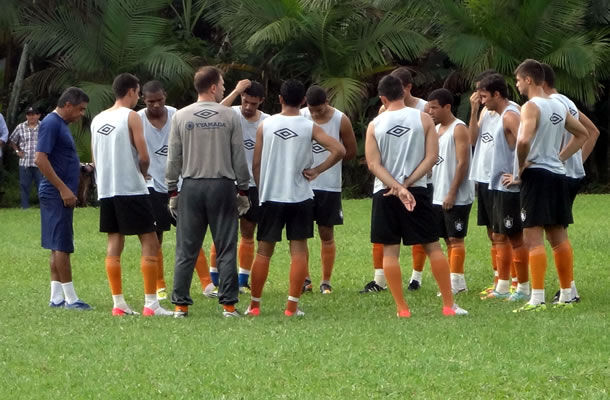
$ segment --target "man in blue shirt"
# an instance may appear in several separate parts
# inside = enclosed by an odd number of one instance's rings
[[[70,254],[74,252],[73,237],[73,209],[76,205],[80,168],[80,164],[75,144],[67,124],[80,120],[83,115],[89,101],[87,94],[79,88],[71,87],[63,92],[54,111],[44,118],[39,129],[39,137],[36,150],[35,162],[44,176],[39,187],[42,247],[51,250],[50,264],[51,276],[51,296],[49,307],[82,310],[92,309],[89,305],[78,298],[72,282]]]
[[[2,192],[1,188],[3,175],[3,148],[8,141],[9,131],[6,124],[5,120],[2,114],[0,114],[0,199]]]

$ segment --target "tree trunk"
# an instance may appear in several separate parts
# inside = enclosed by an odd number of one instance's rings
[[[10,127],[14,126],[16,118],[17,110],[17,106],[19,102],[25,74],[25,71],[27,67],[28,53],[28,43],[24,43],[22,52],[16,76],[11,93],[7,115],[8,124]]]

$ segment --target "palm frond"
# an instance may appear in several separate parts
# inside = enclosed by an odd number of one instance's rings
[[[367,98],[366,84],[360,80],[348,77],[324,77],[320,80],[319,84],[327,90],[329,102],[332,106],[344,112],[349,115],[355,115],[361,107],[363,103]]]

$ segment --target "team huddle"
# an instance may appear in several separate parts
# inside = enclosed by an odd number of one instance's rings
[[[122,291],[121,257],[126,235],[138,235],[142,248],[141,265],[145,297],[142,315],[186,317],[193,302],[189,291],[196,270],[204,296],[218,298],[226,318],[242,316],[235,306],[241,293],[250,293],[250,303],[243,314],[255,317],[261,314],[262,295],[274,249],[284,230],[290,249],[289,291],[284,313],[287,317],[305,315],[298,303],[303,292],[312,291],[307,240],[313,237],[316,222],[321,243],[321,293],[329,296],[336,251],[333,226],[343,224],[341,197],[341,161],[356,157],[356,138],[347,115],[329,105],[325,89],[290,79],[282,84],[279,97],[281,112],[271,116],[258,109],[266,96],[262,84],[243,79],[226,98],[222,73],[216,67],[202,67],[194,75],[198,101],[180,110],[165,105],[166,93],[160,81],[150,81],[141,87],[145,109],[133,111],[140,97],[140,83],[132,74],[120,74],[113,83],[116,104],[96,116],[91,123],[92,153],[97,173],[97,189],[100,202],[100,231],[108,234],[106,269],[113,300],[112,316],[140,314],[129,307]],[[584,176],[583,163],[591,153],[599,132],[568,98],[554,90],[554,72],[548,65],[527,59],[515,71],[518,91],[529,99],[521,107],[508,99],[508,87],[503,76],[489,70],[476,79],[468,125],[452,114],[454,95],[447,89],[433,90],[425,101],[411,95],[412,77],[407,68],[399,68],[380,80],[377,91],[383,106],[366,130],[365,157],[374,180],[370,237],[375,277],[360,293],[391,291],[400,319],[412,315],[404,297],[399,257],[401,244],[412,246],[413,270],[407,289],[419,290],[426,256],[437,284],[444,316],[469,314],[453,300],[467,288],[464,270],[469,215],[477,192],[479,225],[487,227],[495,283],[481,293],[481,299],[527,302],[514,312],[545,310],[544,279],[547,265],[544,234],[552,247],[561,287],[553,302],[556,308],[570,308],[580,299],[574,283],[572,250],[566,229],[572,220],[572,205]],[[43,247],[51,250],[51,307],[92,308],[77,297],[71,280],[69,254],[73,252],[72,216],[74,176],[63,158],[76,152],[66,124],[80,118],[89,100],[79,88],[67,89],[54,112],[41,123],[36,162],[44,176],[40,191]],[[159,304],[167,298],[161,242],[173,223],[177,229],[171,312]],[[202,246],[208,226],[211,232],[210,267]],[[443,252],[438,238],[446,240],[447,256]],[[231,105],[240,96],[241,106]]]

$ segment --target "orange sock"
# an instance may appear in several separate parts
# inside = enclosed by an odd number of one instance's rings
[[[439,251],[435,251],[428,255],[430,260],[431,270],[439,288],[442,298],[444,307],[453,307],[453,297],[451,289],[450,273],[448,260],[440,250]]]
[[[188,312],[188,306],[186,305],[176,305],[175,307],[175,311],[182,312]]]
[[[210,248],[210,265],[212,268],[216,268],[217,267],[216,258],[216,250],[215,245],[213,242]]]
[[[112,295],[118,295],[122,294],[122,284],[121,271],[120,256],[107,256],[105,260],[105,265],[108,279]]]
[[[235,306],[233,305],[223,305],[224,310],[228,312],[234,312],[235,310]]]
[[[547,261],[545,249],[544,245],[539,245],[529,250],[529,262],[531,273],[531,279],[532,289],[544,289],[544,282],[547,265]]]
[[[195,265],[195,269],[199,278],[202,290],[205,290],[208,285],[212,282],[210,276],[207,260],[205,254],[201,248]]]
[[[525,283],[529,281],[528,260],[529,256],[529,252],[525,245],[520,246],[512,249],[513,259],[513,264],[515,268],[517,278],[519,283]]]
[[[375,243],[372,244],[372,249],[373,263],[374,269],[383,269],[383,244]]]
[[[158,261],[156,256],[141,256],[141,270],[143,278],[144,284],[144,294],[156,294],[156,285],[157,265]]]
[[[292,298],[297,299],[297,301],[288,300],[286,306],[286,310],[292,312],[296,312],[299,298],[302,290],[303,284],[307,275],[307,259],[308,261],[307,253],[300,253],[296,252],[291,254],[290,276],[289,289],[289,297]]]
[[[510,280],[510,273],[512,262],[512,248],[509,242],[507,241],[496,244],[496,250],[498,277],[501,280]]]
[[[513,263],[515,262],[511,262],[510,273],[510,277],[513,278],[518,278],[518,276],[515,264]]]
[[[492,243],[492,246],[490,252],[491,254],[492,266],[494,273],[494,285],[497,284],[498,276],[496,273],[497,269],[497,249],[496,245]]]
[[[260,305],[260,299],[262,295],[263,290],[268,274],[270,262],[270,257],[265,256],[257,253],[252,267],[250,279],[251,279],[251,308],[258,308]]]
[[[553,248],[553,252],[555,263],[559,278],[561,290],[571,288],[571,283],[573,279],[573,251],[569,240],[566,240]]]
[[[450,254],[449,258],[450,270],[451,273],[464,274],[464,269],[465,259],[466,253],[464,243],[454,243],[449,247],[450,251],[449,254]]]
[[[254,260],[255,247],[254,238],[247,239],[242,237],[239,244],[238,249],[238,253],[239,267],[246,270],[250,271],[252,267],[252,264]]]
[[[398,257],[390,256],[383,256],[383,267],[388,286],[393,297],[399,314],[401,311],[408,310],[408,307],[405,299],[403,295],[402,280],[401,272]]]
[[[322,275],[322,281],[330,281],[331,279],[333,269],[336,256],[336,246],[334,240],[327,241],[321,241],[321,253]]]
[[[166,288],[166,283],[164,279],[164,265],[163,254],[161,249],[160,248],[157,257],[157,275],[156,286],[157,290],[164,288]]]
[[[426,256],[425,250],[424,250],[423,246],[418,244],[419,245],[414,245],[411,247],[413,264],[413,269],[419,272],[422,272],[424,268]]]

